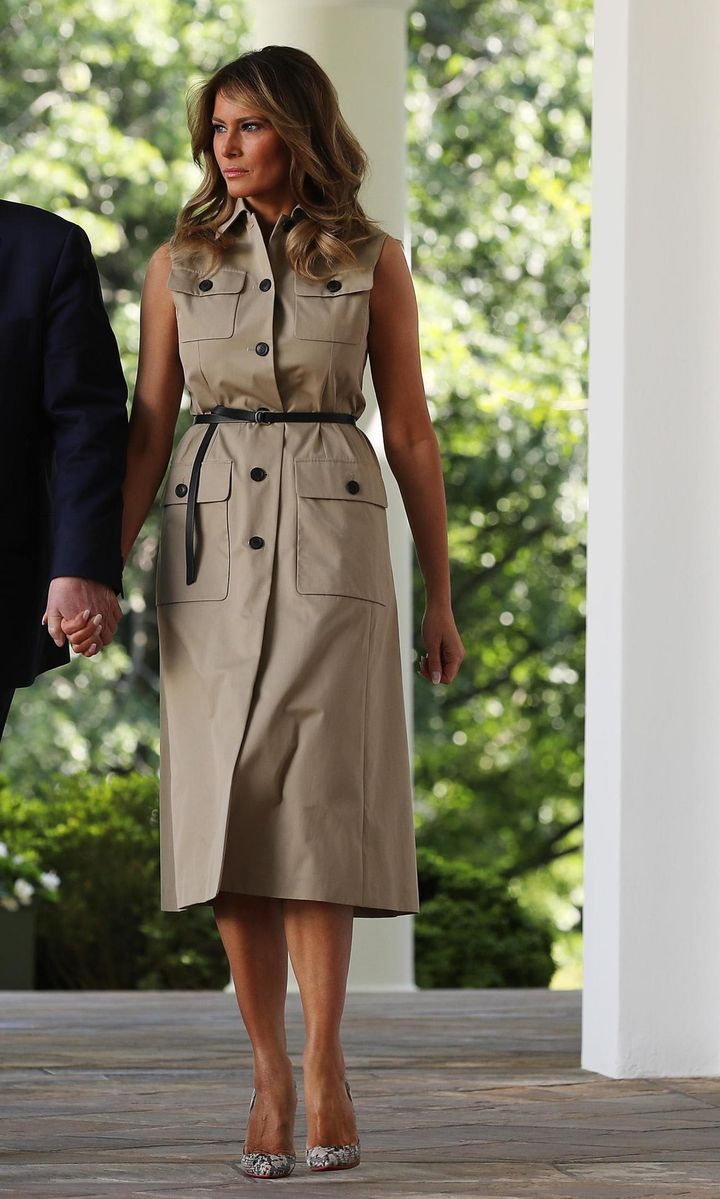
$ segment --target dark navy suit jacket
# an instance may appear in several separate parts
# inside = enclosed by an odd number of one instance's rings
[[[0,199],[0,523],[0,689],[30,685],[37,675],[71,660],[68,644],[58,648],[41,622],[52,577],[79,576],[102,582],[122,596],[121,520],[128,433],[127,392],[118,349],[103,303],[98,272],[87,236],[79,226],[43,209]]]

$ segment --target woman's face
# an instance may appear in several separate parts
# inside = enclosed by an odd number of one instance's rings
[[[268,120],[217,92],[213,112],[213,149],[217,163],[225,178],[229,194],[234,197],[261,197],[282,204],[286,199],[289,183],[290,152]]]

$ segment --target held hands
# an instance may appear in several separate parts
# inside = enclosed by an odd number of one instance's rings
[[[423,639],[428,651],[420,658],[418,674],[429,681],[448,684],[455,678],[465,655],[465,650],[456,626],[450,606],[446,603],[437,604],[427,603],[421,626]]]
[[[93,656],[111,642],[122,614],[116,595],[108,586],[87,578],[73,577],[57,577],[51,581],[48,594],[48,600],[42,623],[47,624],[48,632],[58,646],[62,646],[67,640],[75,652],[87,657]]]
[[[89,607],[72,619],[62,618],[61,623],[61,630],[74,651],[87,657],[95,656],[99,652],[104,643],[102,638],[103,626],[103,614],[97,613],[92,617]]]

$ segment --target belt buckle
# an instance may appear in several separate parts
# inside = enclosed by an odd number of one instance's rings
[[[255,423],[262,423],[269,424],[270,420],[262,416],[261,414],[267,412],[269,413],[271,410],[267,407],[262,407],[255,410],[254,419]]]

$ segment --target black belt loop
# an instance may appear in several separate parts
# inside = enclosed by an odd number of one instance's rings
[[[211,441],[216,431],[216,424],[208,427],[197,451],[192,467],[188,492],[185,529],[186,569],[186,582],[189,586],[195,581],[196,573],[194,554],[194,531],[196,502],[202,462]]]
[[[219,405],[209,411],[195,416],[193,424],[209,424],[198,448],[192,466],[188,491],[185,528],[186,580],[188,586],[196,580],[194,541],[195,514],[202,462],[219,423],[243,420],[261,424],[268,424],[283,421],[294,422],[325,421],[339,423],[357,423],[354,414],[317,411],[278,411],[263,407],[254,410],[230,408]]]

